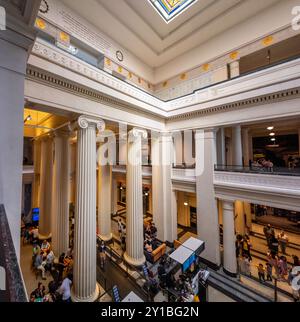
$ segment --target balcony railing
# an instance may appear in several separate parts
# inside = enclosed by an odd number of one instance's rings
[[[231,172],[248,173],[259,173],[273,175],[295,176],[300,176],[300,168],[275,167],[269,167],[271,168],[264,167],[250,166],[252,167],[246,166],[224,165],[215,165],[215,171]]]

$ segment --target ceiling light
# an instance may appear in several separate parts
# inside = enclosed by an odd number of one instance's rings
[[[275,138],[271,138],[271,141],[276,141],[276,139]]]
[[[274,129],[274,126],[270,126],[266,129],[270,131]]]
[[[150,195],[146,192],[145,195],[146,196]]]
[[[188,202],[184,202],[184,206],[188,206]]]
[[[272,132],[268,135],[273,136],[275,136],[275,134],[276,133]]]

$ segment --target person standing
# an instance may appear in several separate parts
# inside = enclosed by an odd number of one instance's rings
[[[259,282],[261,282],[259,283],[265,282],[265,270],[263,266],[264,265],[260,263],[257,267],[258,271]]]
[[[282,254],[286,255],[286,248],[288,244],[288,237],[285,233],[284,231],[281,231],[279,235],[278,236],[278,240],[281,252],[282,252]]]
[[[272,265],[268,262],[266,263],[266,267],[267,281],[273,282],[272,281],[272,269],[273,271]]]
[[[72,274],[68,274],[68,276],[63,280],[62,284],[59,289],[58,291],[61,295],[62,293],[62,298],[63,302],[71,302],[71,287],[73,278]]]

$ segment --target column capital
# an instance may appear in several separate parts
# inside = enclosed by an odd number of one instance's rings
[[[77,121],[77,125],[82,129],[86,129],[91,126],[95,126],[99,131],[104,131],[105,129],[105,123],[101,118],[93,117],[85,115],[80,115]]]
[[[235,202],[234,200],[226,199],[220,199],[222,202],[222,206],[224,210],[233,211],[234,209],[234,202]]]
[[[197,129],[195,132],[195,140],[202,139],[215,139],[218,128],[208,128],[206,129]]]
[[[142,129],[134,128],[128,132],[128,141],[131,142],[135,141],[137,138],[141,137],[143,139],[147,139],[148,135],[147,131]]]

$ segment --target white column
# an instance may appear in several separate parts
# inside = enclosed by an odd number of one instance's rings
[[[246,216],[246,221],[247,233],[249,234],[251,232],[252,228],[252,219],[251,208],[251,204],[248,202],[244,202],[244,212]]]
[[[72,300],[76,302],[91,302],[97,300],[99,293],[99,288],[96,281],[96,127],[102,132],[105,126],[103,120],[86,116],[80,116],[78,120],[77,151],[77,177],[76,184],[77,184],[75,213],[74,258],[74,273],[72,293]]]
[[[53,142],[51,137],[46,137],[41,139],[41,162],[40,183],[40,187],[39,202],[40,206],[39,229],[39,239],[47,239],[51,237],[51,218],[52,210],[51,212],[52,204],[52,195],[53,161]]]
[[[143,206],[142,183],[142,150],[141,152],[142,144],[142,136],[147,139],[147,132],[135,128],[129,132],[128,137],[127,165],[126,182],[126,207],[127,211],[126,218],[126,251],[124,255],[126,262],[134,266],[139,266],[143,265],[145,261],[143,239]]]
[[[242,146],[243,150],[243,156],[244,166],[248,167],[249,165],[250,155],[249,138],[249,130],[248,128],[244,128],[242,131],[242,138],[243,142]]]
[[[53,176],[52,203],[52,246],[54,254],[58,257],[63,253],[67,252],[69,245],[69,206],[70,184],[70,148],[69,133],[57,132],[56,131],[54,141],[54,153]]]
[[[71,142],[70,151],[70,193],[70,202],[74,204],[75,204],[76,194],[76,163],[77,147],[77,143],[75,142]]]
[[[240,125],[232,128],[232,139],[233,157],[233,166],[242,166],[243,164],[242,144],[241,130],[241,126]]]
[[[240,75],[240,70],[239,61],[234,61],[229,64],[230,74],[230,78],[232,78],[236,77]]]
[[[111,227],[111,192],[112,172],[111,165],[107,164],[103,164],[99,159],[98,168],[98,232],[99,236],[103,241],[107,241],[111,240],[112,236]],[[104,137],[100,143],[101,146],[104,142]]]
[[[33,183],[32,202],[32,208],[39,208],[39,198],[40,180],[40,175],[41,155],[41,144],[40,140],[34,140],[34,178]]]
[[[199,238],[205,242],[205,250],[202,255],[203,258],[216,265],[220,265],[219,227],[217,201],[215,195],[213,179],[214,171],[214,165],[216,162],[216,134],[214,129],[209,129],[207,130],[198,130],[195,135],[196,153],[196,186],[197,208],[197,229]]]
[[[244,209],[244,205],[243,201],[237,200],[235,202],[235,229],[236,233],[241,235],[245,235],[245,222]]]
[[[298,137],[299,147],[298,154],[300,157],[300,129],[298,129]]]
[[[111,194],[112,204],[111,211],[114,215],[117,212],[118,208],[117,204],[118,200],[118,191],[117,180],[116,178],[112,178],[112,189]]]
[[[223,257],[223,266],[224,272],[232,276],[235,276],[237,272],[237,263],[235,245],[235,240],[236,238],[234,230],[234,207],[233,202],[224,200],[223,203],[223,250],[224,248]]]
[[[173,241],[178,239],[177,225],[178,211],[177,198],[177,194],[176,190],[172,190],[171,195],[171,206],[172,218],[174,218],[175,224],[174,222],[172,226],[173,230]]]
[[[226,161],[226,156],[225,137],[225,129],[220,127],[217,133],[217,161],[218,165],[225,165]]]
[[[151,158],[152,162],[152,198],[153,220],[158,230],[158,240],[173,242],[177,237],[177,216],[172,212],[172,208],[170,207],[172,198],[172,183],[171,176],[172,172],[173,148],[173,141],[172,134],[167,132],[165,133],[160,133],[152,132],[151,143],[152,143],[151,148],[152,154]]]

